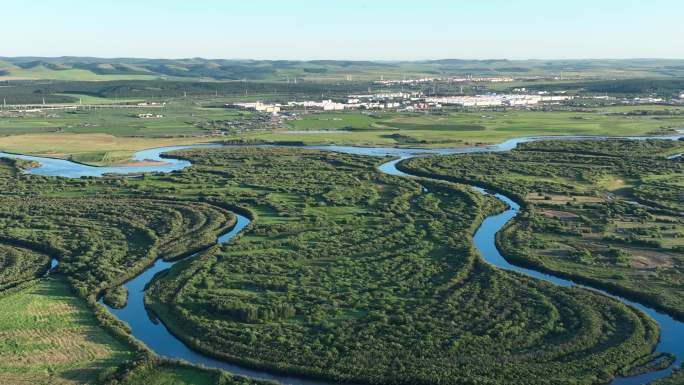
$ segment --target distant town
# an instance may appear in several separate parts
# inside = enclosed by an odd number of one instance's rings
[[[330,99],[320,100],[290,101],[286,103],[248,102],[238,102],[226,104],[226,108],[235,108],[277,115],[282,112],[291,110],[318,111],[369,110],[383,110],[403,112],[438,110],[446,106],[481,108],[498,107],[532,107],[544,104],[559,104],[570,101],[576,98],[602,100],[619,104],[653,104],[669,102],[678,104],[684,102],[684,91],[680,93],[679,100],[668,101],[659,97],[647,97],[621,98],[598,95],[585,96],[567,95],[562,92],[550,93],[546,91],[531,93],[524,88],[514,89],[515,93],[492,93],[477,95],[428,96],[420,92],[382,92],[367,94],[356,94],[348,95],[346,99],[337,101]]]

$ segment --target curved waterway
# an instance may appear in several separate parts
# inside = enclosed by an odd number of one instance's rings
[[[154,278],[156,274],[172,267],[176,263],[158,260],[154,265],[124,285],[129,291],[128,305],[121,309],[109,308],[113,315],[130,325],[132,334],[161,356],[173,359],[180,359],[193,363],[257,379],[267,379],[290,385],[327,385],[331,382],[288,376],[283,376],[264,371],[231,364],[208,356],[191,349],[176,337],[146,309],[144,302],[145,288]],[[644,305],[610,293],[549,274],[513,265],[504,258],[496,247],[496,234],[519,213],[520,207],[516,202],[502,194],[492,194],[509,207],[503,212],[486,218],[473,236],[474,245],[487,262],[499,268],[517,272],[564,287],[576,286],[586,288],[614,298],[647,314],[659,324],[661,335],[655,351],[670,353],[676,356],[675,363],[668,368],[636,376],[615,378],[611,385],[641,385],[669,375],[675,366],[680,366],[684,357],[684,324],[663,313]],[[63,160],[0,152],[0,156],[40,162],[40,166],[25,171],[33,174],[64,177],[99,176],[107,174],[126,174],[144,172],[168,172],[182,169],[191,165],[189,161],[164,157],[163,153],[180,149],[204,147],[216,147],[216,145],[193,145],[187,146],[163,147],[141,151],[134,156],[138,160],[161,160],[163,164],[138,167],[95,167]],[[403,177],[415,177],[397,169],[397,163],[418,156],[508,151],[516,147],[519,143],[549,139],[579,140],[594,139],[598,137],[528,137],[512,139],[497,145],[449,149],[407,149],[372,147],[334,146],[310,146],[306,148],[370,156],[391,156],[396,158],[379,166],[380,172]],[[237,223],[230,231],[218,237],[217,244],[224,243],[232,239],[249,224],[249,219],[237,214]],[[656,139],[680,139],[682,135],[667,137],[626,137],[633,140]],[[483,194],[491,194],[482,188],[471,186]],[[53,268],[57,264],[53,259]]]
[[[269,380],[291,385],[319,385],[323,383],[289,376],[283,376],[228,363],[208,356],[192,349],[170,332],[166,326],[147,310],[144,300],[146,286],[151,282],[157,274],[170,268],[177,262],[169,262],[159,259],[151,267],[135,278],[124,284],[129,294],[128,301],[125,307],[118,309],[112,308],[100,301],[115,316],[129,325],[133,335],[158,355],[173,359],[180,359],[210,368],[220,369],[235,374],[257,379]],[[235,213],[237,220],[235,226],[228,232],[223,234],[217,238],[217,243],[222,244],[232,239],[237,235],[250,223],[250,219]]]
[[[92,166],[63,159],[34,156],[19,154],[0,152],[0,157],[10,158],[38,162],[40,166],[27,170],[28,173],[45,176],[55,176],[71,178],[88,177],[100,177],[107,174],[126,174],[152,172],[162,172],[166,173],[183,169],[191,165],[190,161],[173,158],[167,158],[162,156],[163,153],[190,148],[205,148],[218,147],[221,145],[211,144],[202,144],[198,145],[172,146],[155,148],[143,150],[135,153],[133,159],[136,161],[153,161],[158,163],[139,166],[108,166],[104,167]]]

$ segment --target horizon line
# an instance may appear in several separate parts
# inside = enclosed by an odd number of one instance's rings
[[[499,58],[465,58],[451,57],[435,58],[413,59],[363,59],[357,58],[353,59],[337,58],[332,59],[328,58],[315,58],[295,59],[279,58],[281,59],[268,58],[224,58],[216,57],[212,58],[199,56],[189,57],[154,57],[132,56],[103,56],[81,55],[42,56],[38,55],[25,55],[9,56],[1,55],[0,59],[57,59],[70,58],[93,59],[109,59],[113,60],[122,59],[151,60],[201,60],[212,61],[216,60],[235,61],[258,61],[275,62],[280,61],[303,62],[328,61],[351,62],[414,62],[418,63],[423,62],[430,62],[454,60],[455,61],[476,61],[480,62],[487,61],[594,61],[627,61],[631,60],[635,61],[644,60],[679,61],[684,61],[684,57],[679,58],[659,57],[622,57],[618,58],[602,57],[579,57],[557,58],[527,58],[523,59]]]

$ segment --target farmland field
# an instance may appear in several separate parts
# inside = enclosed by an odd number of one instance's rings
[[[78,384],[95,382],[103,369],[117,366],[133,356],[133,350],[103,330],[82,299],[76,297],[71,289],[62,279],[47,279],[0,298],[0,375],[0,384]]]
[[[656,106],[646,107],[606,107],[587,112],[542,111],[470,112],[448,112],[427,114],[384,112],[309,113],[300,118],[262,129],[264,122],[250,113],[231,109],[203,107],[210,104],[221,104],[220,99],[208,98],[187,103],[180,100],[172,101],[163,109],[149,109],[153,113],[162,113],[163,119],[140,119],[134,115],[147,110],[88,110],[72,113],[61,111],[48,114],[32,114],[14,117],[0,117],[0,151],[16,152],[68,158],[82,162],[100,165],[127,162],[135,150],[168,145],[228,141],[249,141],[376,146],[427,147],[452,147],[497,143],[514,137],[548,135],[595,135],[618,136],[671,134],[674,130],[684,128],[684,108]],[[670,115],[639,115],[638,111],[671,111]]]
[[[549,135],[590,135],[627,136],[651,134],[657,135],[662,131],[684,128],[684,117],[675,115],[670,117],[654,116],[633,116],[625,113],[641,109],[637,107],[610,107],[588,112],[537,111],[475,112],[446,112],[438,114],[400,113],[336,113],[310,114],[298,121],[294,121],[289,124],[298,133],[257,133],[252,137],[270,140],[287,140],[318,144],[327,143],[354,145],[386,145],[442,147],[471,145],[482,143],[497,143],[515,137]],[[352,131],[341,131],[319,132],[323,129],[344,129]],[[313,130],[310,134],[301,130]]]
[[[134,153],[141,150],[154,147],[192,144],[210,142],[209,138],[142,138],[120,137],[104,134],[61,134],[49,135],[27,134],[4,137],[0,137],[0,150],[9,152],[35,154],[41,156],[63,158],[95,165],[104,165],[131,162]]]

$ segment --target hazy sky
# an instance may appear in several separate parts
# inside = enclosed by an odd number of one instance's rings
[[[622,58],[645,57],[684,58],[684,0],[415,0],[260,0],[238,1],[198,0],[0,0],[0,56],[45,56],[156,57],[175,58],[188,57],[278,59],[385,59],[486,58]]]

